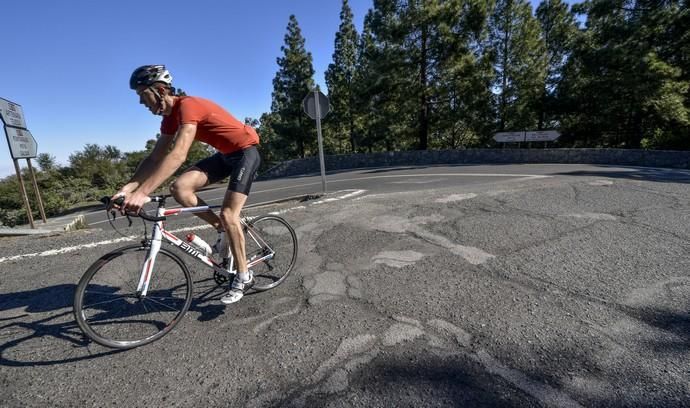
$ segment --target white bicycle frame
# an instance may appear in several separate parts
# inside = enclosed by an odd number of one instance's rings
[[[189,255],[210,267],[215,271],[228,277],[237,273],[233,268],[234,259],[230,253],[228,269],[217,263],[210,257],[187,242],[180,239],[164,229],[164,221],[161,220],[154,223],[149,250],[141,271],[140,278],[137,288],[137,294],[140,296],[146,296],[151,278],[156,259],[161,247],[162,239],[165,238],[170,244],[179,248]],[[249,268],[263,261],[274,257],[275,251],[257,234],[249,227],[248,234],[255,243],[260,247],[265,247],[270,250],[266,255],[259,257],[256,255],[246,261]],[[157,212],[157,217],[166,217],[170,215],[177,215],[185,213],[195,213],[220,208],[220,206],[204,206],[170,209],[160,206]],[[245,220],[241,218],[241,222],[244,227],[248,227]]]

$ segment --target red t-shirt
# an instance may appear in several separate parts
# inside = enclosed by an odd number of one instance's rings
[[[198,97],[188,96],[176,98],[171,114],[163,118],[161,125],[161,134],[174,135],[182,124],[197,124],[195,139],[213,146],[221,153],[226,154],[241,150],[250,146],[259,144],[259,136],[253,128],[245,125],[220,106],[209,100]]]

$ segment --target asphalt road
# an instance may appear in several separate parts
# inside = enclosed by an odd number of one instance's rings
[[[363,189],[379,193],[409,191],[454,185],[461,183],[465,185],[520,178],[522,167],[518,166],[434,166],[381,168],[329,173],[326,178],[326,193],[348,189]],[[246,205],[260,205],[290,198],[299,198],[324,194],[324,186],[321,174],[307,176],[283,178],[275,180],[255,182]],[[221,204],[226,190],[226,185],[216,183],[198,194],[208,205],[217,206]],[[84,214],[86,222],[89,226],[98,227],[108,223],[107,215],[98,209]],[[168,207],[173,208],[177,206],[173,200]],[[535,168],[538,174],[544,170]]]
[[[158,342],[130,351],[116,352],[86,341],[72,319],[71,304],[75,285],[84,270],[101,255],[127,242],[109,228],[94,228],[73,233],[0,239],[0,400],[3,406],[142,406],[434,407],[549,406],[682,407],[690,405],[690,235],[687,228],[690,212],[687,171],[576,165],[508,165],[377,169],[330,174],[327,196],[248,209],[248,216],[277,211],[296,228],[301,246],[296,270],[285,283],[272,291],[246,296],[240,303],[225,307],[218,300],[225,289],[216,287],[205,269],[195,262],[196,296],[192,308],[175,330]],[[318,194],[322,186],[319,176],[257,182],[252,199],[254,204],[286,197]],[[170,219],[169,230],[199,226],[198,233],[210,239],[211,231],[189,216]],[[126,236],[142,235],[140,222],[119,231]],[[208,201],[223,192],[208,190]]]

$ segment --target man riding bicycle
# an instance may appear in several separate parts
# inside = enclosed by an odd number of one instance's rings
[[[239,301],[254,282],[252,272],[247,269],[244,238],[240,221],[240,212],[245,203],[260,164],[260,158],[257,148],[259,137],[254,129],[241,123],[228,112],[210,100],[191,96],[177,96],[172,85],[172,77],[163,65],[146,65],[138,68],[132,73],[129,84],[139,97],[139,102],[144,105],[155,115],[163,116],[160,135],[152,151],[139,165],[132,179],[114,195],[113,199],[124,196],[123,210],[138,212],[147,201],[149,196],[184,163],[193,141],[198,140],[214,147],[217,153],[193,165],[175,180],[170,189],[173,196],[182,206],[189,207],[207,205],[195,193],[202,188],[230,176],[228,187],[222,205],[219,217],[211,211],[195,214],[216,228],[219,234],[214,250],[224,259],[228,257],[228,244],[237,266],[237,272],[227,294],[221,298],[221,302],[228,304]]]

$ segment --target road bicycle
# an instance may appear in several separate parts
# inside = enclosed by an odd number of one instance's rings
[[[151,196],[150,201],[158,203],[157,216],[151,216],[142,211],[128,216],[136,216],[153,223],[150,239],[145,235],[141,243],[122,247],[104,255],[90,266],[79,281],[74,298],[74,316],[80,328],[87,337],[104,346],[119,349],[129,349],[150,343],[163,337],[177,325],[190,307],[193,295],[193,281],[189,269],[181,257],[168,249],[161,247],[164,240],[212,270],[215,282],[219,285],[229,282],[236,272],[233,258],[216,261],[211,256],[208,244],[197,236],[197,241],[189,242],[164,229],[167,216],[216,210],[221,206],[204,206],[169,209],[164,208],[167,196]],[[244,233],[248,267],[253,271],[255,279],[253,291],[264,291],[274,288],[284,282],[296,262],[298,250],[297,239],[294,229],[281,217],[274,215],[264,215],[256,217],[242,217],[241,222]]]

